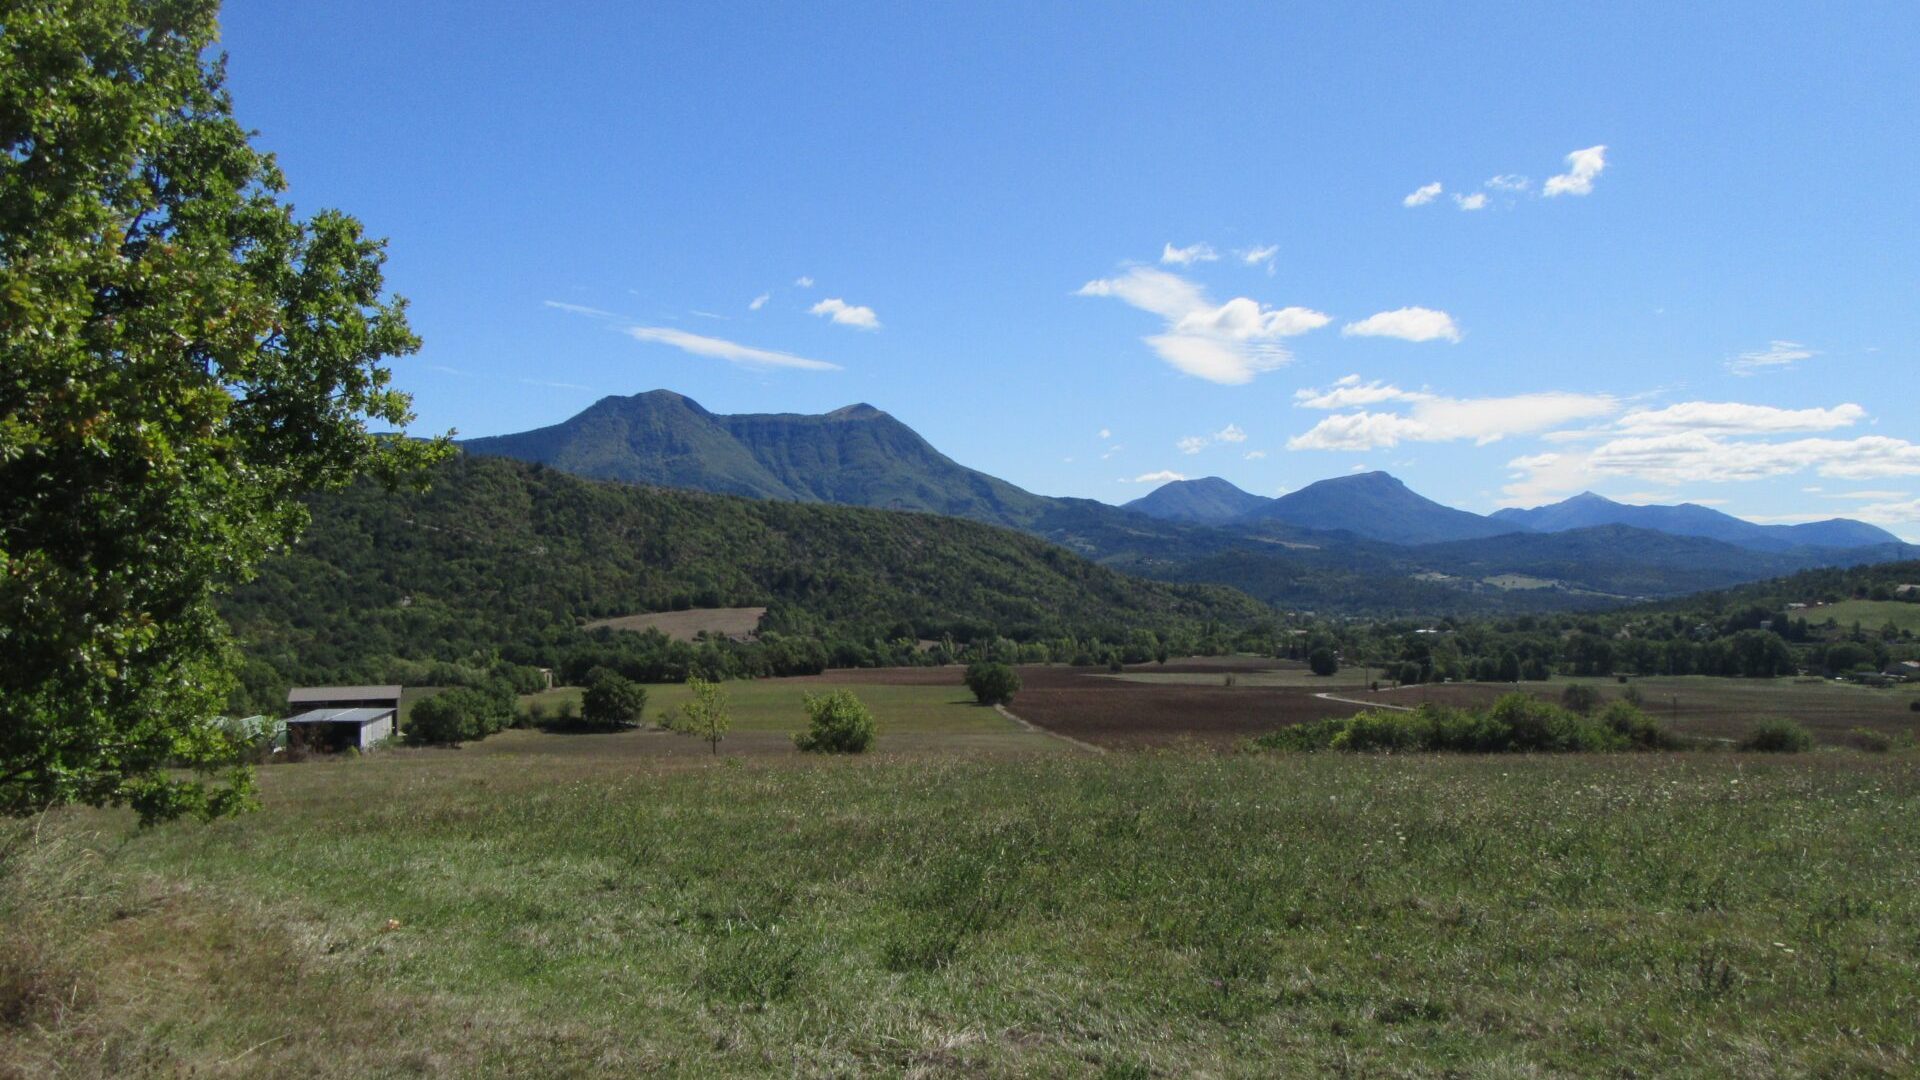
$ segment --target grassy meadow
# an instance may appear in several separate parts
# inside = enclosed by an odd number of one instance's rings
[[[1036,754],[906,753],[884,720],[879,753],[861,759],[648,757],[615,748],[679,736],[507,734],[463,750],[410,750],[263,769],[263,810],[234,821],[137,830],[119,813],[66,812],[6,836],[0,927],[0,1073],[82,1075],[694,1074],[1099,1076],[1410,1075],[1913,1075],[1920,1067],[1920,771],[1913,756],[1832,750],[1783,758],[1717,753],[1495,758],[1144,752],[1081,756],[1028,732]],[[742,728],[756,707],[734,686]]]
[[[1853,599],[1829,604],[1819,605],[1791,613],[1796,616],[1803,616],[1812,624],[1821,624],[1832,618],[1840,627],[1850,627],[1856,623],[1869,632],[1876,632],[1890,622],[1898,629],[1920,633],[1920,604],[1902,601],[1880,601]]]

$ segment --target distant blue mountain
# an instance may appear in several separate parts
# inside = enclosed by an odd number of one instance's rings
[[[1143,497],[1124,504],[1123,508],[1164,520],[1216,525],[1232,522],[1271,504],[1273,499],[1249,493],[1218,477],[1169,482]]]
[[[1317,531],[1345,531],[1365,538],[1397,544],[1414,545],[1484,538],[1529,530],[1524,524],[1496,520],[1442,505],[1413,492],[1401,481],[1387,473],[1377,471],[1323,480],[1268,502],[1243,518],[1240,523],[1252,527],[1264,522],[1276,522]]]
[[[1493,513],[1492,518],[1539,532],[1559,532],[1605,525],[1624,525],[1676,535],[1710,538],[1753,550],[1780,552],[1805,547],[1849,549],[1901,543],[1898,537],[1882,529],[1854,520],[1840,518],[1795,525],[1759,525],[1698,504],[1660,505],[1628,505],[1588,492],[1555,504],[1529,509],[1508,508]]]

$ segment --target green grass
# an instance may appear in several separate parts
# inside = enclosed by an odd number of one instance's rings
[[[0,1004],[0,1071],[326,1074],[531,1073],[1145,1075],[1913,1075],[1920,1065],[1920,772],[1911,756],[1825,752],[1783,762],[1730,754],[1505,758],[1133,754],[960,760],[892,754],[847,760],[741,758],[650,767],[608,755],[429,751],[263,770],[265,810],[237,821],[138,832],[117,814],[66,813],[17,850],[0,899]],[[573,737],[520,733],[530,746],[577,746]]]
[[[1850,628],[1856,621],[1869,633],[1877,632],[1890,621],[1899,629],[1920,633],[1920,603],[1897,601],[1849,600],[1789,613],[1796,617],[1804,616],[1811,625],[1822,625],[1831,617],[1843,628]]]

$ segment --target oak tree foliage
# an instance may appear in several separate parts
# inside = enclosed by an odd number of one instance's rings
[[[278,166],[234,119],[221,59],[209,54],[219,26],[213,0],[0,0],[0,385],[0,808],[21,814],[59,803],[132,804],[146,820],[230,812],[247,802],[249,777],[227,767],[232,749],[213,724],[230,686],[231,642],[212,600],[297,534],[307,518],[300,496],[372,474],[392,482],[445,453],[444,440],[420,442],[375,433],[401,429],[413,418],[382,360],[417,350],[400,301],[383,293],[383,245],[342,212],[296,217]]]

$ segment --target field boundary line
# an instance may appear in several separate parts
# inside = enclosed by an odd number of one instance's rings
[[[1379,702],[1372,702],[1345,697],[1329,692],[1320,692],[1312,696],[1324,700],[1361,706],[1371,708],[1410,712],[1417,711],[1414,707],[1395,705]]]
[[[1095,754],[1104,754],[1108,752],[1105,748],[1075,739],[1034,724],[1013,713],[1002,704],[997,704],[993,707],[1001,715],[1025,730],[1054,738]]]

